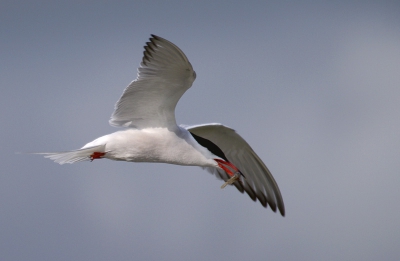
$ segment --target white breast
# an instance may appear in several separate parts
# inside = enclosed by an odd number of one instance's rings
[[[175,131],[171,131],[166,128],[148,128],[139,130],[131,128],[103,136],[85,145],[84,148],[98,145],[105,144],[107,153],[104,158],[115,160],[138,162],[154,162],[207,167],[216,167],[217,165],[213,158],[219,158],[198,144],[186,129],[180,128]]]

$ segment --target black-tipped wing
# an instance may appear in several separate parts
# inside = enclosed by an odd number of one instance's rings
[[[223,152],[229,161],[233,163],[245,176],[242,183],[236,182],[234,184],[239,191],[244,192],[244,191],[254,200],[258,199],[264,207],[270,206],[273,211],[279,210],[283,217],[285,214],[285,209],[282,197],[278,186],[270,171],[246,141],[232,129],[220,124],[203,124],[205,125],[190,126],[185,128],[189,131],[216,144]],[[230,178],[228,176],[224,171],[215,169],[214,174],[225,181]]]
[[[109,122],[113,126],[144,128],[151,127],[176,127],[175,114],[175,108],[177,103],[181,97],[191,86],[196,76],[194,71],[190,63],[184,53],[174,44],[158,36],[152,35],[149,42],[146,43],[143,59],[139,68],[137,77],[124,91],[121,97],[115,105],[115,109]]]

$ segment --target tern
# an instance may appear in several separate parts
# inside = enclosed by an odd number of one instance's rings
[[[241,193],[246,192],[253,201],[259,201],[266,209],[268,205],[275,213],[278,208],[281,215],[285,216],[285,209],[280,190],[273,176],[266,166],[250,146],[235,130],[218,123],[204,124],[192,126],[177,125],[175,117],[175,110],[177,103],[183,94],[189,89],[196,78],[196,74],[186,56],[176,45],[165,39],[152,34],[150,40],[146,44],[143,58],[139,68],[137,78],[129,84],[116,104],[114,111],[109,121],[110,125],[117,127],[125,127],[125,129],[100,137],[86,144],[80,149],[66,152],[40,153],[59,164],[73,163],[87,160],[91,161],[104,158],[117,161],[140,162],[154,162],[190,166],[199,166],[207,170],[225,182],[220,188],[230,185],[235,186]]]

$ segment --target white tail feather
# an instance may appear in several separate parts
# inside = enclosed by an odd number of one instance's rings
[[[45,158],[48,158],[61,165],[66,163],[70,163],[70,164],[83,161],[91,160],[91,155],[95,152],[106,152],[105,149],[105,144],[101,145],[84,148],[82,148],[78,150],[63,152],[45,153],[34,153],[44,155]]]

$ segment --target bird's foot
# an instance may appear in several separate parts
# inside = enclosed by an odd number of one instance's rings
[[[100,159],[108,152],[93,152],[89,157],[91,162],[92,161],[95,159]]]
[[[238,180],[240,180],[240,178],[241,174],[238,172],[236,172],[233,176],[226,181],[221,187],[221,189],[225,188],[227,185],[231,185]]]

